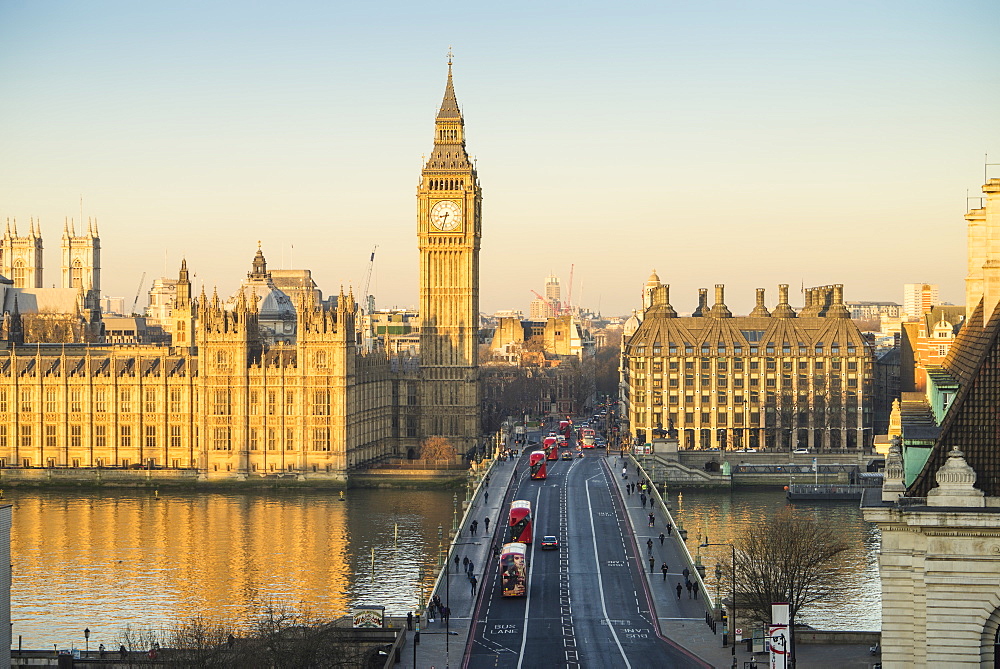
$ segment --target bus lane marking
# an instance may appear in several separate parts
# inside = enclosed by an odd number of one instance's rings
[[[601,564],[598,550],[597,539],[592,500],[589,485],[586,489],[588,505],[588,515],[590,520],[591,530],[591,537],[595,561],[596,566]],[[598,590],[605,620],[609,618],[604,590],[603,580],[600,567],[596,571],[598,582]],[[619,639],[618,635],[613,626],[609,626],[609,630],[624,661],[624,665],[627,669],[631,669],[631,665]]]
[[[532,582],[535,571],[534,565],[535,555],[535,547],[537,542],[534,541],[534,534],[538,504],[540,497],[540,487],[536,491],[536,498],[532,508],[534,512],[532,519],[532,526],[531,563],[531,568],[529,571],[525,602],[525,609],[521,643],[519,656],[517,665],[517,669],[521,669],[525,655],[525,651],[531,598]]]

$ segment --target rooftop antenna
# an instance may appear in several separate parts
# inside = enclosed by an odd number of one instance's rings
[[[988,163],[988,154],[984,154],[984,183],[989,180],[988,177],[988,167],[993,166],[1000,166],[1000,163]]]

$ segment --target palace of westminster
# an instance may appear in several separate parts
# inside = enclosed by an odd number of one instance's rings
[[[4,311],[0,357],[0,466],[26,468],[162,468],[188,471],[206,480],[278,475],[343,482],[350,471],[382,457],[412,454],[426,436],[445,436],[460,453],[475,445],[479,437],[478,300],[481,194],[477,173],[465,149],[464,121],[454,93],[450,61],[444,98],[436,118],[433,150],[423,169],[417,196],[417,235],[420,254],[420,313],[422,317],[419,363],[364,345],[353,291],[323,301],[306,270],[269,271],[260,249],[241,288],[230,298],[193,294],[186,262],[181,265],[168,316],[161,323],[171,340],[160,345],[114,343],[100,312],[100,239],[96,222],[88,222],[85,234],[66,223],[62,237],[61,288],[43,288],[42,237],[34,220],[24,237],[9,222],[0,245],[0,296]]]

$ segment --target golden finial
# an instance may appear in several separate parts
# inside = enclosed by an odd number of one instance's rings
[[[447,53],[448,63],[449,67],[452,63],[452,60],[454,55],[453,53],[452,46],[449,46],[448,52]]]

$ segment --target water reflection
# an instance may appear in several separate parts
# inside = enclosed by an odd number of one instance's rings
[[[91,646],[117,644],[118,633],[127,625],[165,629],[199,614],[210,620],[241,620],[271,602],[304,608],[321,617],[338,616],[359,602],[384,605],[391,614],[402,614],[416,606],[421,572],[427,589],[434,578],[438,523],[450,529],[453,511],[452,492],[352,490],[345,503],[330,493],[165,493],[158,499],[144,491],[106,491],[87,493],[18,491],[8,500],[13,503],[12,554],[13,561],[12,614],[14,640],[21,634],[25,648],[83,646],[83,627],[91,628]]]
[[[817,503],[796,502],[794,506],[800,512],[810,514],[835,527],[852,541],[853,547],[841,557],[847,566],[845,595],[812,604],[800,614],[798,621],[819,629],[840,630],[881,630],[881,593],[877,560],[880,537],[876,527],[864,521],[857,502]],[[739,532],[748,527],[760,532],[774,531],[771,524],[778,510],[787,504],[782,491],[740,490],[734,492],[684,490],[679,511],[676,493],[671,496],[675,517],[679,517],[688,533],[688,546],[693,555],[697,550],[699,530],[703,541],[706,533],[712,543],[730,543]],[[729,548],[711,546],[700,550],[706,570],[706,584],[713,597],[716,590],[714,567],[719,557],[729,561]],[[729,584],[723,583],[722,587],[724,596]]]
[[[84,493],[17,490],[9,501],[14,504],[12,536],[13,564],[12,613],[14,641],[21,634],[25,648],[83,646],[83,628],[91,628],[91,647],[117,645],[118,634],[125,626],[167,628],[200,614],[210,620],[241,620],[271,601],[306,609],[325,618],[340,615],[359,602],[381,604],[392,614],[402,614],[416,606],[422,574],[425,593],[435,578],[438,524],[448,533],[454,516],[451,492],[352,490],[344,503],[330,493],[164,493],[159,501],[143,490]],[[864,522],[855,504],[797,505],[833,523],[857,542],[846,559],[854,561],[847,600],[819,603],[802,615],[802,621],[824,629],[879,629],[880,593],[876,556],[879,540],[876,528]],[[741,491],[736,493],[685,491],[680,516],[689,533],[688,545],[694,550],[699,528],[714,542],[729,542],[738,528],[749,524],[765,532],[776,510],[786,503],[780,492]],[[710,591],[715,593],[714,562],[726,548],[709,547],[702,552]]]

